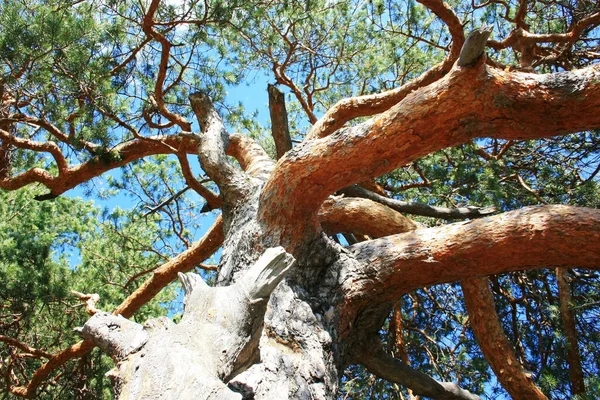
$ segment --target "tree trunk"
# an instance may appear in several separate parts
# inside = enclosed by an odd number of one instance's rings
[[[480,49],[468,56],[474,60],[463,67],[456,66],[437,82],[406,95],[402,101],[377,117],[327,136],[322,132],[285,153],[276,165],[250,137],[226,134],[225,126],[205,94],[194,94],[189,98],[202,130],[202,135],[185,134],[186,143],[197,143],[201,167],[219,187],[225,240],[215,288],[209,288],[196,274],[179,275],[186,292],[184,318],[176,325],[164,319],[150,321],[142,326],[108,314],[95,315],[82,329],[81,335],[99,346],[119,363],[112,373],[119,399],[335,399],[342,371],[349,363],[360,363],[379,376],[412,389],[414,394],[441,399],[478,399],[452,382],[439,382],[385,353],[377,334],[398,298],[409,291],[436,284],[522,269],[573,265],[597,269],[600,264],[600,210],[560,206],[532,207],[495,216],[423,230],[396,211],[407,205],[392,203],[386,206],[379,197],[341,199],[333,194],[355,183],[371,179],[441,148],[467,142],[480,135],[509,139],[546,137],[597,127],[600,122],[600,73],[596,68],[542,77],[491,70],[479,59]],[[342,247],[325,236],[338,230],[380,238]],[[340,210],[350,213],[359,207],[361,218],[338,219]],[[229,162],[228,156],[236,157],[242,169]],[[378,222],[385,215],[386,226]]]

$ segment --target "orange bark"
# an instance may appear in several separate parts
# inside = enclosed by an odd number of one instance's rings
[[[399,233],[406,232],[416,229],[417,225],[411,220],[388,207],[367,199],[355,198],[330,198],[324,203],[319,212],[319,217],[324,231],[330,234],[337,233],[352,233],[370,236],[376,238]]]
[[[474,335],[486,359],[489,363],[498,380],[514,400],[546,400],[547,398],[535,384],[530,375],[526,372],[516,356],[504,332],[495,309],[493,296],[489,286],[488,278],[477,277],[461,281],[464,298]]]
[[[596,245],[600,242],[600,210],[565,206],[541,206],[527,208],[477,220],[452,224],[436,228],[422,229],[357,244],[349,248],[363,265],[346,269],[342,289],[345,294],[345,303],[340,310],[340,332],[344,335],[351,331],[351,324],[366,306],[374,307],[374,301],[381,303],[393,301],[409,291],[428,286],[482,276],[527,269],[544,268],[550,266],[574,266],[595,269],[600,268],[600,253]]]
[[[491,137],[509,139],[533,139],[582,131],[600,126],[600,68],[593,67],[573,72],[545,75],[506,72],[487,67],[482,59],[476,66],[467,68],[456,67],[446,76],[433,84],[410,93],[399,103],[383,114],[355,127],[347,128],[325,138],[306,141],[289,152],[281,159],[263,190],[259,217],[269,231],[276,232],[281,236],[283,244],[291,250],[319,232],[317,209],[330,194],[354,183],[383,174],[442,148],[457,145],[478,137]]]
[[[27,386],[10,387],[11,393],[18,396],[28,398],[34,398],[37,389],[51,373],[68,361],[75,358],[80,357],[86,354],[95,347],[91,342],[85,341],[81,341],[60,352],[54,356],[47,362],[37,369],[32,378]]]
[[[39,168],[34,168],[16,176],[0,179],[0,189],[15,190],[35,182],[40,182],[49,189],[54,196],[60,195],[67,191],[108,171],[125,165],[131,162],[144,157],[161,154],[173,154],[179,151],[194,155],[197,151],[197,139],[192,135],[172,135],[172,136],[138,139],[128,141],[116,146],[103,157],[97,156],[82,164],[68,168],[55,177],[47,171]]]
[[[223,222],[220,215],[215,222],[202,239],[197,242],[191,247],[154,271],[151,277],[144,282],[139,288],[126,299],[114,310],[113,314],[117,315],[121,315],[127,318],[131,317],[135,312],[150,300],[168,284],[176,279],[178,272],[187,272],[212,255],[221,245],[224,239],[222,226]]]

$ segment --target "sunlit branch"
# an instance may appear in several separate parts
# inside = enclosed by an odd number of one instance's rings
[[[247,175],[232,165],[226,155],[230,139],[221,118],[215,109],[209,97],[204,93],[193,93],[189,98],[191,106],[198,120],[202,133],[199,138],[198,153],[202,168],[211,179],[218,185],[225,205],[233,207],[241,202],[248,195],[249,183]]]
[[[595,66],[577,71],[543,75],[501,71],[487,67],[481,59],[475,66],[465,68],[457,67],[439,81],[411,93],[402,101],[383,114],[356,126],[346,128],[325,138],[305,141],[288,153],[280,160],[264,190],[259,218],[269,227],[281,233],[290,241],[302,241],[303,235],[314,236],[318,233],[316,214],[319,206],[331,194],[354,183],[383,174],[440,149],[465,143],[478,137],[488,137],[512,140],[533,139],[584,131],[600,126],[600,70]],[[295,235],[287,234],[293,230]]]
[[[365,235],[376,238],[417,229],[417,224],[393,209],[368,199],[331,197],[324,203],[319,211],[319,218],[324,230],[327,234],[346,233]]]
[[[183,116],[170,112],[165,105],[163,88],[166,78],[169,65],[170,51],[173,45],[167,40],[165,36],[161,34],[153,28],[154,24],[154,17],[161,0],[152,0],[147,12],[143,20],[142,28],[147,37],[155,40],[159,42],[161,46],[161,54],[158,74],[156,78],[154,94],[153,100],[161,114],[170,121],[176,124],[185,131],[192,132],[191,124]]]
[[[197,146],[197,137],[189,134],[178,134],[180,135],[161,136],[136,139],[122,143],[105,152],[94,157],[82,164],[70,167],[64,165],[58,176],[53,176],[46,170],[39,168],[34,168],[13,177],[8,177],[0,180],[0,187],[9,190],[14,190],[36,182],[43,184],[51,192],[45,197],[52,198],[58,196],[82,183],[99,176],[108,171],[125,165],[133,161],[144,157],[161,154],[171,154],[182,151],[191,154],[195,154]],[[37,146],[25,147],[37,151],[43,151],[52,145],[48,142]],[[4,131],[0,131],[0,135],[11,143],[18,139]]]
[[[361,268],[351,267],[343,272],[345,304],[342,308],[342,333],[348,329],[348,323],[355,320],[357,313],[368,305],[374,306],[371,290],[377,290],[377,302],[389,302],[412,290],[437,284],[452,282],[478,276],[553,266],[574,266],[593,269],[598,269],[600,265],[600,253],[594,248],[600,240],[600,210],[565,206],[537,206],[509,212],[491,217],[426,229],[421,229],[357,244],[349,248],[361,263]]]
[[[464,35],[461,22],[451,8],[440,0],[424,0],[420,2],[428,7],[446,23],[450,30],[453,40],[451,51],[443,61],[418,77],[395,89],[377,94],[354,97],[341,100],[328,110],[323,117],[316,121],[308,134],[306,139],[312,139],[327,136],[344,126],[346,122],[356,118],[374,115],[385,111],[402,100],[413,91],[430,84],[442,78],[451,68],[453,64],[457,59],[464,41]]]
[[[221,198],[203,185],[204,180],[199,181],[195,178],[193,174],[187,158],[187,154],[178,152],[177,155],[182,171],[186,184],[190,187],[206,200],[208,206],[211,210],[216,209],[221,207]]]

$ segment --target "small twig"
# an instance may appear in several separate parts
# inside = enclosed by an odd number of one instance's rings
[[[149,211],[142,216],[145,217],[155,213],[170,203],[175,200],[192,187],[188,186],[187,186],[174,194],[170,197],[153,208],[148,207]],[[201,182],[210,181],[210,179],[209,179]]]

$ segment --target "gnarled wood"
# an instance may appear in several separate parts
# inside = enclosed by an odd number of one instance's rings
[[[267,232],[277,233],[290,249],[318,235],[317,209],[328,196],[342,188],[371,177],[375,177],[439,149],[464,143],[476,137],[490,137],[508,139],[532,139],[592,129],[600,125],[600,70],[597,66],[576,71],[545,75],[506,72],[487,67],[481,61],[471,68],[456,68],[439,81],[411,93],[390,110],[379,116],[354,127],[343,129],[325,138],[306,141],[287,153],[278,164],[262,193],[259,219],[267,228]]]
[[[166,318],[150,320],[143,326],[108,313],[96,313],[79,332],[83,337],[92,341],[120,362],[110,375],[116,382],[117,393],[120,399],[138,398],[149,399],[177,398],[184,400],[196,399],[199,393],[208,393],[220,399],[241,399],[240,395],[228,388],[225,382],[246,369],[258,360],[258,345],[268,298],[293,264],[294,259],[281,248],[273,248],[265,251],[261,258],[248,269],[239,281],[230,286],[213,288],[199,282],[199,277],[180,275],[185,289],[185,310],[180,323],[176,325]]]

